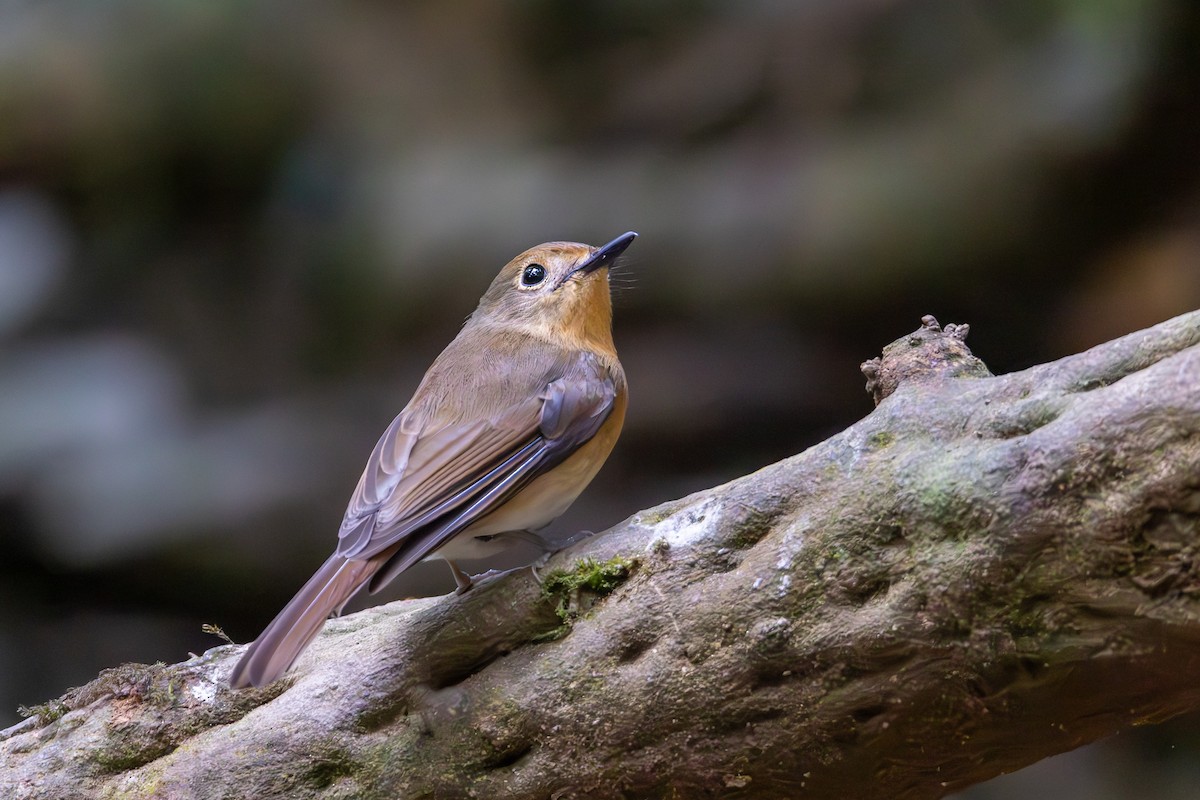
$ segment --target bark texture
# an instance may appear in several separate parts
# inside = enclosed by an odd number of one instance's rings
[[[0,743],[0,783],[7,797],[569,798],[680,797],[933,798],[1137,724],[1152,723],[1200,706],[1200,311],[1050,364],[995,378],[965,347],[965,327],[941,329],[932,318],[863,367],[879,406],[862,421],[815,447],[738,480],[644,512],[553,557],[539,585],[527,570],[484,583],[465,595],[396,603],[333,621],[285,681],[261,690],[229,691],[223,682],[241,648],[222,646],[182,664],[119,667],[51,704]]]

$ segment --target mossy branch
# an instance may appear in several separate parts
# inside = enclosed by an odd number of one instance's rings
[[[392,604],[333,621],[287,679],[263,690],[229,691],[223,681],[240,648],[224,645],[180,665],[120,668],[51,704],[0,741],[0,781],[14,797],[291,797],[555,798],[684,797],[933,798],[1111,733],[1200,706],[1200,317],[1199,311],[1054,363],[997,378],[965,347],[966,326],[941,328],[932,318],[863,367],[879,407],[862,421],[818,446],[739,480],[647,511],[552,558],[540,586],[528,570],[482,584],[464,595]]]

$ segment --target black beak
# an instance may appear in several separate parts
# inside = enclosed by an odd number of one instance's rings
[[[611,266],[616,259],[632,242],[639,235],[631,231],[621,235],[599,248],[586,260],[577,266],[572,272],[590,273],[600,268]]]

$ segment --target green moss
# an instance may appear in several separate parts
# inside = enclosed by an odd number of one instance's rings
[[[564,637],[570,630],[570,624],[563,624],[556,627],[533,636],[531,641],[536,644],[555,641]]]
[[[772,518],[766,514],[755,510],[744,514],[734,522],[732,529],[723,537],[723,541],[731,548],[737,550],[746,550],[755,546],[772,531]]]
[[[353,775],[357,770],[358,766],[348,754],[342,751],[331,751],[313,757],[304,776],[306,782],[318,789],[326,789],[342,778]]]
[[[868,445],[874,449],[882,449],[891,445],[895,440],[895,435],[889,431],[877,431],[869,436],[867,440]]]
[[[160,663],[152,665],[129,663],[101,671],[97,678],[83,686],[72,689],[60,698],[36,705],[19,707],[18,712],[27,717],[36,716],[40,725],[46,725],[60,718],[71,710],[86,707],[101,697],[112,696],[120,698],[133,696],[140,701],[159,707],[170,707],[175,703],[180,685],[179,679],[173,670]]]
[[[37,717],[39,726],[45,726],[65,715],[71,709],[61,700],[53,700],[31,706],[18,705],[18,713],[23,717]]]
[[[582,589],[601,595],[610,593],[625,580],[636,563],[636,559],[629,559],[618,556],[603,562],[588,557],[578,561],[570,571],[557,570],[549,574],[543,581],[542,588],[543,595],[552,596],[574,592]]]
[[[609,594],[624,582],[637,564],[638,560],[618,556],[605,561],[598,561],[590,557],[579,560],[570,571],[556,570],[550,573],[543,579],[541,591],[543,598],[554,604],[556,613],[562,623],[560,627],[540,635],[538,641],[552,640],[562,637],[584,609],[581,596],[587,594],[594,599]]]
[[[128,663],[101,671],[96,679],[82,689],[76,703],[85,706],[100,696],[111,695],[120,698],[131,697],[156,707],[169,707],[175,704],[182,683],[178,671],[159,662],[154,664]]]
[[[107,784],[101,789],[100,800],[142,800],[159,796],[160,782],[161,778],[156,769],[149,767],[135,778],[126,775],[123,780],[115,784]]]
[[[104,772],[115,774],[129,771],[145,765],[171,752],[175,747],[172,742],[161,740],[149,740],[139,737],[128,739],[115,738],[110,740],[110,744],[94,751],[91,760]]]
[[[673,516],[677,513],[684,507],[685,503],[680,501],[674,501],[653,508],[642,511],[635,518],[639,524],[650,527],[654,526]]]

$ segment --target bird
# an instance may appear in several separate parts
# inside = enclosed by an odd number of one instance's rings
[[[638,234],[630,231],[599,247],[572,242],[548,242],[523,251],[500,270],[455,338],[431,364],[413,395],[376,443],[341,521],[336,549],[247,649],[229,675],[230,687],[264,686],[284,675],[325,624],[362,588],[374,593],[419,561],[440,557],[451,567],[458,594],[471,589],[472,579],[456,561],[491,556],[525,540],[546,546],[536,532],[561,515],[593,479],[613,449],[623,425],[627,402],[627,381],[613,342],[610,270]]]

